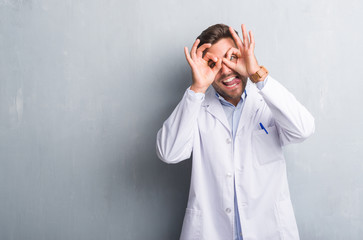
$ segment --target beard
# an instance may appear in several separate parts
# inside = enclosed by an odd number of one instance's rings
[[[228,88],[222,81],[222,79],[225,79],[229,76],[223,76],[219,79],[214,81],[212,85],[218,94],[224,98],[227,101],[235,105],[238,103],[245,88],[247,82],[247,78],[239,75],[235,76],[240,80],[240,82],[237,86],[232,89],[228,89]]]

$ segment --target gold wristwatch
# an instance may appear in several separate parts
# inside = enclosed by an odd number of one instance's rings
[[[259,82],[262,78],[263,77],[269,73],[267,69],[263,66],[260,66],[260,69],[255,73],[250,76],[250,78],[254,83]]]

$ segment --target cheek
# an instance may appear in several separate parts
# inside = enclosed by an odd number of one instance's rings
[[[214,79],[214,82],[212,83],[219,82],[220,82],[221,75],[220,72],[220,70],[216,75]]]

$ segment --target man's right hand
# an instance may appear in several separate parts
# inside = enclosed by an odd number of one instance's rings
[[[212,45],[209,43],[204,44],[198,48],[197,47],[200,41],[198,38],[194,43],[191,50],[190,55],[187,47],[184,48],[185,55],[188,62],[191,68],[192,72],[192,80],[193,82],[190,89],[194,91],[194,92],[198,92],[205,93],[208,87],[212,84],[214,80],[216,75],[219,71],[221,69],[222,59],[218,59],[217,57],[207,53],[203,57],[203,52]],[[213,64],[213,66],[209,65]]]

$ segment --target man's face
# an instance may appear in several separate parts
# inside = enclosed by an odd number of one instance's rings
[[[212,85],[215,89],[224,99],[236,106],[239,101],[244,90],[246,82],[246,78],[243,77],[228,67],[222,62],[222,67],[215,77],[214,81]],[[232,38],[223,38],[209,48],[208,48],[207,52],[221,59],[225,57],[232,61],[237,61],[237,57],[232,55],[233,56],[228,56],[227,52],[233,47],[235,48],[236,46]],[[211,61],[210,66],[214,63]]]

